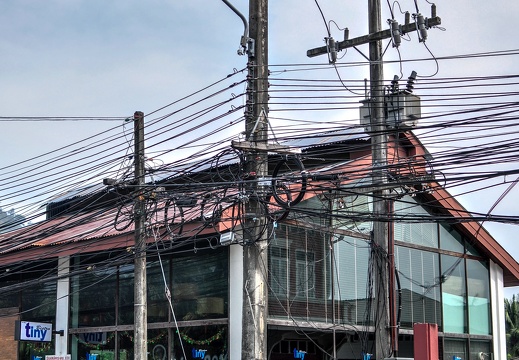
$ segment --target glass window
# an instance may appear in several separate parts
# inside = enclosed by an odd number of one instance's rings
[[[341,315],[344,322],[350,324],[360,324],[364,322],[365,312],[367,303],[366,298],[367,294],[368,268],[370,252],[370,248],[366,240],[340,235],[335,235],[334,248],[333,269],[332,276],[334,276],[335,291],[334,296],[336,301],[340,302]]]
[[[487,264],[481,261],[467,259],[468,297],[469,321],[469,333],[474,334],[489,335],[491,332],[490,297],[489,278],[489,270]]]
[[[372,222],[373,204],[373,197],[369,195],[359,194],[340,197],[334,200],[333,207],[334,214],[333,219],[333,224],[334,228],[344,229],[363,234],[369,234],[373,228]]]
[[[436,248],[438,247],[438,232],[436,223],[427,219],[431,216],[424,207],[419,204],[415,199],[409,196],[404,196],[403,198],[394,202],[395,221],[394,226],[394,234],[395,240],[406,242],[418,245]]]
[[[480,340],[470,340],[470,355],[469,360],[488,360],[493,359],[492,349],[492,345],[490,341]]]
[[[463,339],[452,339],[444,338],[444,353],[443,359],[449,360],[455,357],[462,358],[460,359],[464,360],[468,359],[467,354],[467,340]]]
[[[288,254],[286,248],[278,247],[270,247],[270,254],[269,258],[271,266],[270,267],[270,289],[275,295],[280,296],[284,298],[289,294],[287,293],[288,287]]]
[[[168,355],[168,329],[149,329],[147,336],[148,354],[149,352],[148,359],[151,360],[166,360],[171,358]]]
[[[56,308],[56,298],[57,294],[56,281],[46,283],[41,283],[35,284],[28,288],[22,291],[22,312],[21,316],[23,320],[30,320],[44,322],[52,322],[55,320]]]
[[[314,196],[310,198],[300,202],[294,206],[292,211],[290,211],[289,218],[294,219],[308,223],[312,223],[320,225],[326,224],[328,220],[328,210],[329,205],[327,199],[323,200],[318,196]]]
[[[134,331],[124,331],[122,332],[118,332],[118,354],[119,352],[118,360],[134,360]],[[106,354],[108,359],[109,353],[107,350]],[[111,350],[112,354],[116,351]],[[103,357],[100,358],[103,359]]]
[[[444,332],[459,333],[467,333],[466,298],[466,293],[465,270],[463,258],[445,255],[441,255],[441,266],[442,272],[441,276],[442,286],[442,295]]]
[[[315,298],[316,295],[315,290],[315,257],[314,253],[301,250],[296,250],[296,286],[297,296],[302,297]]]
[[[78,326],[100,326],[115,325],[115,307],[116,289],[117,267],[111,267],[109,268],[93,268],[87,273],[80,276],[79,281],[79,287],[77,290],[77,300],[79,319]]]
[[[3,296],[0,296],[0,309],[15,308],[17,313],[19,309],[19,300],[20,300],[18,284],[21,283],[17,280],[5,280],[1,282],[0,288],[0,292]]]
[[[226,317],[228,312],[227,302],[228,284],[228,263],[227,248],[222,248],[215,250],[210,250],[203,252],[199,252],[172,259],[172,278],[173,282],[172,295],[175,312],[177,320],[192,320],[210,318],[217,318]]]
[[[55,351],[54,350],[54,335],[52,342],[38,342],[20,341],[19,346],[19,360],[24,360],[45,359],[45,355],[54,355]]]
[[[71,351],[73,359],[84,360],[88,360],[97,356],[98,359],[102,359],[103,354],[105,358],[114,359],[115,345],[115,332],[97,332],[95,333],[88,333],[74,334],[72,337],[72,343],[73,343]],[[118,358],[121,359],[125,359],[124,356]]]
[[[287,317],[310,320],[323,321],[331,311],[327,312],[329,290],[327,281],[328,251],[326,236],[321,232],[294,226],[280,224],[275,230],[275,237],[272,241],[270,253],[270,283],[269,316]]]
[[[147,310],[148,322],[164,322],[168,321],[170,309],[166,295],[165,284],[167,284],[169,288],[169,261],[163,259],[161,267],[161,262],[157,261],[152,262],[148,260],[147,267],[147,296],[148,306]]]
[[[108,262],[105,256],[80,256],[73,258],[74,270],[81,274],[71,277],[71,310],[70,323],[72,328],[94,326],[107,326],[116,324],[116,313],[117,273],[117,267],[105,265]]]
[[[481,256],[480,252],[471,244],[467,241],[465,241],[466,251],[466,252],[468,255],[477,256]]]
[[[441,249],[460,253],[464,253],[464,248],[462,236],[450,225],[446,224],[440,224],[440,245]]]
[[[208,325],[208,326],[192,327],[188,327],[180,328],[177,333],[176,330],[172,340],[173,344],[173,359],[228,359],[228,330],[226,325]],[[254,358],[254,354],[250,354],[250,358]],[[180,343],[179,336],[182,340],[182,344]]]
[[[422,269],[423,283],[425,286],[423,289],[424,305],[424,323],[436,323],[440,328],[442,324],[441,311],[440,279],[439,254],[423,251],[422,254]]]
[[[412,328],[413,324],[418,322],[422,323],[426,322],[441,325],[440,297],[439,280],[439,258],[438,254],[420,250],[397,246],[395,249],[395,255],[396,274],[400,280],[402,308],[400,316],[401,326],[405,328]]]
[[[125,265],[119,266],[119,270],[118,277],[119,281],[118,286],[118,298],[119,302],[118,315],[118,324],[122,324],[126,325],[134,323],[134,315],[135,311],[134,306],[134,264],[127,264]]]

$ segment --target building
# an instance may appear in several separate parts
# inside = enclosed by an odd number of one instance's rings
[[[244,302],[243,246],[254,246],[243,241],[241,224],[247,215],[244,204],[252,195],[262,200],[261,215],[270,219],[262,230],[269,242],[269,260],[262,272],[269,286],[267,339],[270,359],[328,359],[336,351],[337,359],[360,359],[363,353],[372,353],[375,308],[373,284],[377,258],[386,260],[395,275],[387,279],[393,290],[387,304],[393,316],[393,346],[399,353],[388,350],[387,356],[413,357],[413,323],[434,323],[439,329],[438,345],[441,360],[458,356],[463,359],[506,358],[503,287],[519,285],[519,265],[435,179],[429,164],[430,156],[411,131],[390,137],[387,190],[391,217],[377,220],[372,213],[372,193],[370,143],[368,135],[355,130],[326,133],[291,141],[290,146],[301,149],[304,167],[298,158],[271,156],[269,165],[275,178],[267,194],[246,193],[242,183],[255,180],[253,174],[243,175],[239,153],[230,149],[195,171],[182,171],[147,186],[142,195],[147,203],[147,299],[149,359],[241,359],[242,308],[253,305]],[[49,354],[71,354],[73,359],[133,359],[133,263],[134,253],[132,185],[87,188],[83,193],[65,195],[47,205],[47,220],[0,236],[0,340],[2,359],[26,360]],[[53,329],[64,334],[55,334],[52,342],[14,341],[15,320],[53,324]],[[391,224],[388,254],[373,245],[371,234],[373,220]]]

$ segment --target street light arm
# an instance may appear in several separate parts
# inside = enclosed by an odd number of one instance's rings
[[[228,0],[222,0],[229,8],[239,16],[242,21],[244,25],[244,33],[241,39],[240,46],[241,44],[241,49],[238,50],[238,54],[241,55],[245,54],[245,51],[247,47],[248,33],[248,24],[247,20],[244,15],[239,12]]]

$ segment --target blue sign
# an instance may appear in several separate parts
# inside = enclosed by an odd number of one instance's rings
[[[304,360],[304,358],[306,354],[306,352],[304,351],[300,351],[295,348],[294,349],[293,354],[295,359],[299,359]]]
[[[192,350],[192,354],[193,358],[198,359],[204,359],[205,355],[207,351],[208,350],[197,349],[193,348]]]

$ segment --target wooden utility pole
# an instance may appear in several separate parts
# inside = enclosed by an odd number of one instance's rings
[[[147,359],[147,295],[146,272],[146,245],[145,228],[146,212],[145,199],[143,196],[143,186],[145,182],[144,136],[144,113],[137,110],[134,114],[134,176],[137,183],[134,211],[135,231],[134,288],[134,359]]]
[[[268,259],[267,234],[264,230],[267,220],[260,200],[264,197],[265,189],[263,180],[249,184],[247,190],[249,198],[246,208],[245,220],[243,224],[244,254],[244,285],[242,355],[242,360],[267,360],[267,352],[268,272],[267,274]],[[246,154],[246,161],[245,170],[250,177],[263,178],[268,175],[268,153],[257,149],[267,146],[268,114],[268,0],[249,0],[249,26],[248,75],[246,122],[246,140],[250,142],[251,148]]]
[[[375,297],[374,301],[375,331],[375,359],[382,359],[391,355],[390,327],[389,314],[388,264],[387,260],[388,246],[388,222],[387,191],[385,187],[387,180],[387,150],[388,140],[384,106],[384,86],[382,40],[369,41],[370,77],[370,96],[371,112],[370,123],[371,127],[372,165],[372,179],[375,189],[373,193],[373,215],[375,220],[373,224],[373,243],[375,274]],[[368,6],[369,26],[369,33],[374,34],[381,31],[381,7],[380,0],[369,0]]]

